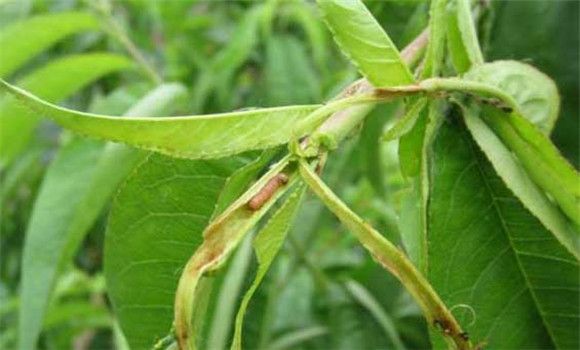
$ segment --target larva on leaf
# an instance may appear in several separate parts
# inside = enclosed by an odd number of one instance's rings
[[[255,211],[259,210],[276,192],[280,188],[286,184],[287,184],[289,179],[287,175],[283,173],[279,173],[267,182],[265,186],[247,203],[248,209]]]

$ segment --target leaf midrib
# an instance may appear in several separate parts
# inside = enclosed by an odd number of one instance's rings
[[[551,330],[551,329],[546,323],[543,310],[534,292],[534,289],[526,274],[517,251],[514,247],[514,244],[505,220],[500,209],[497,205],[496,198],[491,186],[488,181],[482,168],[481,159],[477,152],[473,141],[468,134],[466,130],[462,127],[462,136],[467,142],[470,151],[473,155],[477,169],[477,170],[481,177],[486,189],[490,196],[492,201],[492,206],[500,221],[502,230],[507,237],[509,244],[509,249],[514,256],[518,266],[518,268],[525,282],[526,288],[530,294],[542,321],[542,324],[550,338],[552,345],[557,349],[557,344],[554,335]],[[490,329],[484,338],[489,338]]]

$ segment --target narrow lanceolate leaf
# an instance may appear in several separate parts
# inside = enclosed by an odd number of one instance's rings
[[[460,349],[468,349],[472,347],[469,340],[462,336],[462,329],[436,292],[421,273],[413,265],[402,251],[397,248],[343,203],[316,175],[305,162],[300,162],[300,175],[304,181],[329,210],[335,214],[339,219],[355,236],[381,266],[389,271],[398,278],[422,309],[424,315],[429,322],[436,322],[442,326],[441,330],[450,342]]]
[[[578,349],[580,271],[577,260],[519,201],[502,182],[472,139],[459,118],[451,117],[441,126],[434,142],[431,155],[429,212],[428,219],[429,261],[428,278],[445,303],[451,307],[475,344],[485,341],[491,349]]]
[[[92,82],[107,74],[130,68],[131,64],[130,60],[118,55],[103,53],[85,54],[67,57],[50,63],[45,66],[34,71],[19,81],[18,85],[27,90],[50,102],[57,102],[68,97]],[[14,98],[10,96],[4,96],[0,101],[0,122],[2,126],[0,130],[0,165],[5,166],[13,160],[26,147],[33,137],[34,132],[40,120],[38,115],[24,106]]]
[[[541,132],[527,119],[516,113],[506,114],[496,109],[485,107],[482,116],[486,122],[520,160],[530,177],[545,191],[550,195],[563,211],[576,225],[580,226],[580,174],[564,159],[548,137]]]
[[[35,203],[30,223],[27,229],[23,261],[20,318],[20,349],[31,349],[35,347],[54,283],[62,267],[69,263],[79,244],[119,184],[145,156],[146,152],[120,145],[104,145],[97,141],[75,138],[61,148],[50,165]],[[184,96],[184,88],[175,84],[167,84],[159,87],[145,97],[126,113],[129,116],[135,113],[156,116],[171,112],[179,98]]]
[[[472,66],[483,64],[483,58],[476,31],[474,20],[471,13],[471,8],[469,0],[458,0],[452,6],[447,16],[447,39],[453,63],[458,73],[462,74],[469,70]]]
[[[38,54],[64,38],[73,34],[86,30],[99,29],[98,21],[89,14],[81,12],[64,12],[59,13],[36,16],[26,20],[20,21],[0,30],[0,51],[2,51],[2,58],[0,61],[0,77],[6,77],[19,68],[28,61],[32,59]]]
[[[234,338],[231,349],[236,350],[242,349],[242,332],[245,313],[253,295],[257,289],[281,247],[293,221],[304,193],[305,186],[301,183],[293,192],[280,208],[276,212],[264,228],[259,233],[256,237],[253,244],[258,262],[259,266],[254,280],[252,284],[242,300],[241,304],[236,317]]]
[[[580,260],[578,235],[573,230],[571,226],[558,208],[548,199],[544,193],[530,178],[524,169],[513,156],[509,149],[505,146],[499,138],[483,121],[479,116],[480,111],[472,107],[463,109],[463,115],[467,126],[477,144],[482,150],[506,185],[518,198],[527,209],[538,218],[543,225],[551,231],[560,242],[564,246]]]
[[[416,119],[413,126],[410,130],[400,137],[398,151],[401,171],[405,177],[414,177],[420,173],[421,166],[423,143],[424,145],[425,132],[428,122],[428,110],[427,106],[423,106],[417,113]]]
[[[560,102],[559,94],[556,86],[552,79],[532,66],[516,61],[498,61],[474,67],[465,75],[465,79],[489,84],[502,90],[511,96],[517,102],[519,109],[524,116],[535,125],[546,135],[550,134],[558,117]]]
[[[262,177],[231,205],[227,210],[214,220],[204,231],[204,240],[186,264],[180,279],[175,298],[175,329],[179,346],[183,349],[193,350],[197,348],[197,335],[202,325],[194,316],[200,311],[200,301],[204,294],[203,278],[206,273],[219,269],[244,236],[265,214],[281,195],[285,193],[298,178],[296,168],[288,168],[289,157],[285,157],[277,163]]]
[[[446,34],[446,8],[447,0],[433,0],[430,7],[429,36],[429,41],[426,53],[425,62],[422,74],[422,78],[435,77],[440,76],[444,61]]]
[[[226,158],[215,160],[181,160],[153,154],[145,161],[139,165],[120,190],[115,200],[108,227],[105,244],[105,273],[110,296],[122,330],[133,350],[149,349],[169,332],[173,322],[173,308],[176,289],[180,274],[188,259],[203,240],[202,234],[214,213],[216,205],[226,190],[235,190],[228,186],[229,181],[238,171],[244,172],[249,162],[245,157]]]
[[[399,52],[391,40],[361,0],[318,0],[319,6],[322,10],[328,27],[333,33],[335,39],[341,48],[344,54],[358,66],[362,74],[375,86],[394,86],[412,84],[414,79],[407,66],[402,60]]]
[[[2,89],[8,91],[38,113],[51,119],[63,127],[83,135],[124,143],[140,148],[151,150],[175,157],[200,159],[205,158],[217,158],[250,150],[263,149],[287,143],[291,140],[305,135],[310,131],[304,128],[299,135],[294,133],[296,123],[303,120],[319,106],[315,105],[270,108],[210,115],[179,117],[171,117],[158,119],[148,118],[122,118],[85,113],[59,107],[42,100],[27,92],[2,81]]]
[[[415,125],[419,117],[420,113],[426,105],[428,101],[427,99],[419,99],[409,106],[409,107],[403,118],[397,121],[381,138],[382,141],[391,141],[400,138],[410,132]]]

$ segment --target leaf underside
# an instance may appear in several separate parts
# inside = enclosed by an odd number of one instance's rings
[[[414,78],[403,61],[396,47],[377,21],[363,3],[359,0],[318,0],[319,5],[323,12],[327,25],[334,35],[335,39],[345,55],[357,65],[364,76],[375,86],[389,86],[406,85],[414,82]]]
[[[310,131],[307,127],[301,134],[294,134],[294,126],[306,117],[320,105],[313,105],[258,109],[238,112],[198,116],[157,118],[121,118],[80,112],[55,106],[1,80],[1,89],[7,91],[41,115],[46,116],[65,128],[82,135],[126,144],[180,158],[204,159],[222,157],[251,150],[264,149],[287,143],[291,140],[303,136]]]
[[[84,87],[105,75],[130,68],[131,61],[120,55],[105,53],[92,53],[75,55],[56,60],[30,73],[19,81],[19,85],[46,100],[52,102],[57,102],[70,96]],[[25,149],[34,137],[34,132],[40,120],[39,116],[15,99],[9,96],[2,96],[0,103],[0,121],[3,125],[0,129],[0,163],[4,166],[8,164]]]

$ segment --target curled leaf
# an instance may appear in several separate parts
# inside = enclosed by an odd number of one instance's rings
[[[559,94],[556,86],[552,79],[535,68],[527,64],[515,61],[497,61],[473,67],[473,68],[465,74],[464,79],[485,83],[497,87],[514,98],[523,116],[535,125],[546,135],[550,134],[558,117],[560,102]]]

